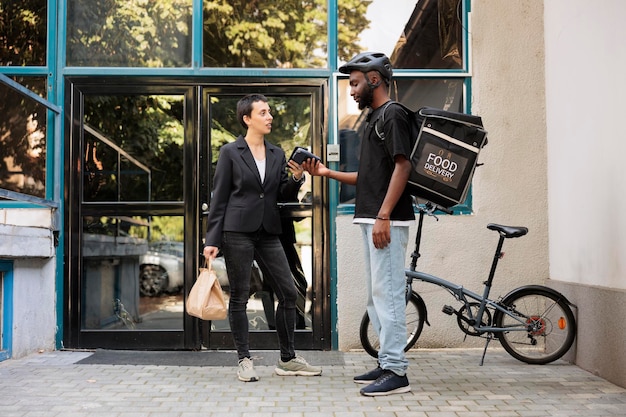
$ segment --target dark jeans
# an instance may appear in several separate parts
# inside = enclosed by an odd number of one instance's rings
[[[294,340],[297,292],[284,251],[278,236],[269,234],[264,231],[259,231],[252,233],[224,232],[222,246],[230,288],[229,319],[231,330],[239,359],[250,357],[249,348],[249,340],[248,319],[246,310],[249,297],[251,269],[254,258],[268,273],[263,276],[264,282],[270,286],[278,299],[278,304],[275,315],[276,327],[282,360],[295,357]]]

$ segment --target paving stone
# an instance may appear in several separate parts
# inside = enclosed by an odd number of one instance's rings
[[[446,350],[417,349],[408,353],[410,364],[408,375],[413,390],[409,393],[385,397],[364,397],[359,394],[360,385],[352,383],[352,376],[375,367],[375,361],[364,352],[328,352],[329,360],[322,375],[317,377],[282,377],[275,375],[273,365],[256,366],[260,382],[244,383],[237,380],[235,366],[218,366],[178,365],[160,355],[161,364],[108,364],[88,363],[93,352],[77,351],[58,351],[39,354],[20,359],[0,362],[0,417],[200,417],[510,417],[607,417],[626,416],[626,390],[568,363],[561,361],[542,366],[527,365],[513,359],[500,349],[489,349],[484,366],[479,366],[482,349]],[[324,352],[312,352],[307,357],[312,364],[324,359]],[[271,359],[276,352],[260,355]]]

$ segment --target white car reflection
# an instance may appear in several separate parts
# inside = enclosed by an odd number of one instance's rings
[[[228,287],[229,286],[225,263],[223,256],[219,256],[212,260],[211,267],[215,273],[222,288]]]
[[[184,284],[184,242],[158,241],[150,244],[148,250],[140,259],[140,283],[139,288],[141,296],[155,297],[164,294],[176,294],[180,292]],[[211,265],[223,289],[228,288],[229,284],[223,256],[219,256],[212,261]],[[251,285],[251,292],[261,291],[262,283],[262,274],[255,260],[253,262],[253,274]]]
[[[227,288],[229,285],[228,277],[226,269],[225,261],[223,256],[219,256],[212,260],[211,264],[211,268],[215,273],[218,280],[222,288]],[[262,283],[263,275],[256,261],[254,260],[252,265],[251,288],[250,287],[251,294],[262,290],[263,281]]]
[[[184,278],[184,242],[162,241],[150,244],[147,252],[139,259],[140,267],[139,286],[140,294],[144,296],[154,297],[163,294],[174,294],[180,292],[183,286]]]

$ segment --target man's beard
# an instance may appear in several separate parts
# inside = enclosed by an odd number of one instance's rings
[[[373,91],[375,90],[368,85],[367,87],[360,96],[359,98],[358,105],[359,110],[363,110],[366,107],[370,107],[372,103],[373,99]]]

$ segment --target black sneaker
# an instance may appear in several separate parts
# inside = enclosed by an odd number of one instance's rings
[[[373,382],[360,390],[360,393],[365,396],[384,396],[409,392],[411,389],[406,375],[402,376],[399,376],[392,371],[384,370],[382,375]]]
[[[378,367],[361,375],[355,376],[353,380],[355,383],[362,384],[370,384],[377,380],[383,373],[383,369],[379,366]]]

